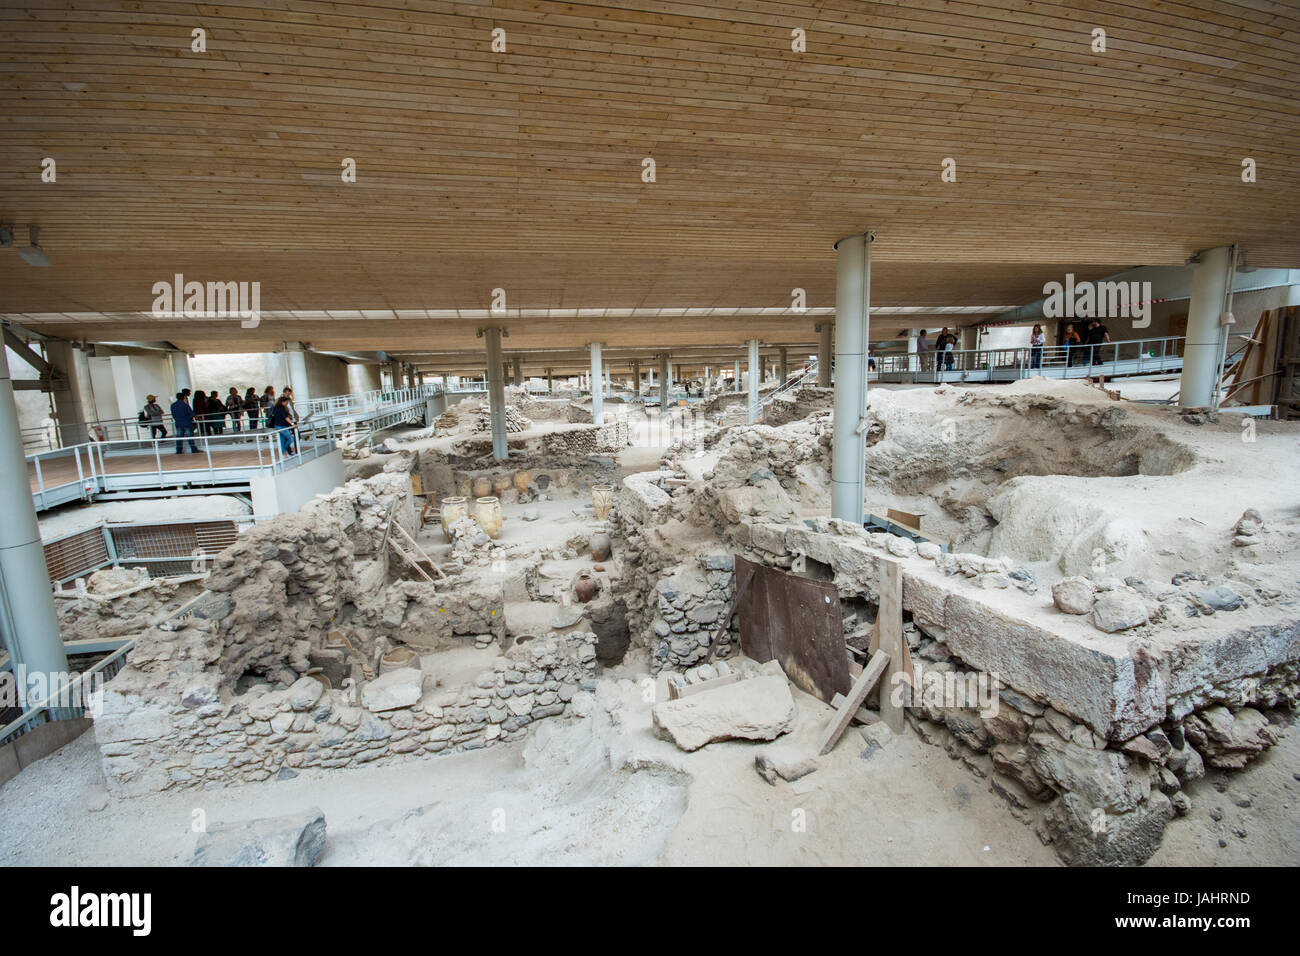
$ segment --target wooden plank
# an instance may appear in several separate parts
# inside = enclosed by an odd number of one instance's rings
[[[702,692],[719,688],[739,681],[742,677],[737,673],[731,674],[694,684],[688,684],[678,687],[676,697],[688,697]]]
[[[897,734],[904,730],[904,707],[894,699],[894,691],[904,679],[899,675],[907,673],[903,658],[908,652],[902,628],[902,576],[899,562],[880,557],[877,562],[880,571],[878,617],[879,653],[886,655],[888,664],[879,696],[879,710],[883,721]]]
[[[888,655],[883,652],[877,652],[855,682],[849,694],[842,705],[836,712],[823,734],[818,745],[818,753],[824,755],[832,749],[856,714],[867,695],[887,670],[889,662]]]

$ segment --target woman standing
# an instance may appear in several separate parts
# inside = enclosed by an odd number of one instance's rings
[[[225,411],[231,422],[232,431],[237,432],[242,431],[242,415],[243,403],[238,393],[237,388],[232,386],[225,401]]]
[[[1033,326],[1030,339],[1031,351],[1031,368],[1036,369],[1041,369],[1042,363],[1043,350],[1045,343],[1045,335],[1041,326],[1037,324]]]
[[[1080,337],[1074,328],[1073,324],[1066,324],[1063,334],[1062,343],[1065,350],[1066,367],[1068,368],[1074,364],[1076,359],[1077,351],[1075,347],[1081,343]]]
[[[257,424],[259,416],[260,404],[254,388],[250,386],[245,393],[242,404],[243,411],[246,415],[248,420],[248,430],[253,431],[257,429]]]
[[[209,435],[209,427],[207,414],[208,410],[208,401],[207,394],[202,390],[196,390],[192,404],[193,410],[193,417],[197,427],[199,435],[204,436]]]
[[[267,429],[273,428],[272,419],[272,414],[275,403],[275,394],[273,386],[267,385],[259,400],[259,408]]]

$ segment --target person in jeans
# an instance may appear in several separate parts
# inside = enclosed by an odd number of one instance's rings
[[[936,352],[942,353],[945,371],[951,371],[953,367],[953,353],[958,338],[945,327],[941,332],[936,342]]]
[[[230,419],[232,431],[237,432],[242,431],[243,403],[236,388],[231,386],[224,404],[225,410]]]
[[[1045,343],[1045,335],[1041,326],[1037,324],[1033,326],[1030,339],[1031,351],[1031,368],[1036,369],[1041,369],[1042,365],[1043,350]]]
[[[273,409],[271,419],[273,428],[278,432],[282,454],[290,455],[295,453],[293,435],[294,420],[290,408],[289,400],[283,395],[277,400]]]
[[[1073,366],[1077,361],[1081,354],[1077,347],[1082,342],[1072,323],[1066,325],[1064,329],[1061,343],[1064,348],[1067,368]]]
[[[151,439],[166,438],[168,433],[163,423],[163,409],[157,404],[156,395],[147,395],[147,400],[143,410],[149,425]]]
[[[220,435],[224,433],[225,411],[225,404],[215,389],[209,393],[207,409],[209,421],[210,434]]]
[[[178,392],[175,400],[169,408],[176,427],[176,454],[184,453],[183,438],[189,437],[190,451],[195,453],[199,451],[193,439],[194,433],[194,414],[183,392]]]
[[[203,435],[209,434],[208,411],[208,399],[205,390],[197,390],[194,395],[192,413],[192,421],[197,427],[198,434]]]

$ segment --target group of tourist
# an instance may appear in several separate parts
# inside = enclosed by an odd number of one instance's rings
[[[232,432],[253,431],[262,428],[276,431],[279,436],[282,453],[296,454],[295,428],[299,419],[293,403],[292,389],[286,386],[278,397],[273,387],[268,385],[260,396],[252,386],[241,396],[237,388],[231,387],[225,400],[215,391],[181,389],[169,409],[176,431],[176,454],[184,453],[184,440],[188,438],[190,451],[198,452],[194,436],[224,435],[228,420]],[[155,395],[149,395],[139,417],[140,424],[149,426],[151,438],[167,438],[168,433],[164,423],[164,413]]]

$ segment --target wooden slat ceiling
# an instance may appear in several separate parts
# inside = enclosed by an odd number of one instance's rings
[[[812,306],[833,304],[835,239],[874,229],[872,305],[998,306],[1035,300],[1048,278],[1094,278],[1136,264],[1179,264],[1196,250],[1239,240],[1255,266],[1299,266],[1300,8],[1271,0],[1002,0],[648,2],[248,0],[242,4],[55,0],[0,6],[0,221],[15,226],[19,245],[34,222],[54,267],[38,270],[0,249],[0,312],[11,313],[133,313],[150,309],[152,285],[182,271],[188,279],[260,281],[264,310],[482,309],[499,286],[513,308],[784,306],[799,286]],[[242,351],[300,339],[322,348],[403,350],[452,336],[460,349],[471,332],[450,321],[268,322],[252,331],[213,321],[173,322],[168,338],[193,351]],[[592,329],[581,321],[534,320],[511,327],[516,340],[568,347],[599,336],[634,346],[743,340],[806,341],[808,329],[694,321]],[[160,338],[158,324],[108,315],[36,326],[58,336],[93,339]],[[807,30],[807,53],[791,52],[791,29]],[[1245,156],[1258,162],[1258,183],[1240,181]],[[57,160],[57,183],[41,182],[42,158]],[[193,28],[207,30],[207,53],[190,51]],[[357,160],[357,183],[340,181],[343,158]],[[657,183],[641,182],[642,158],[657,161]],[[957,160],[957,183],[940,182],[944,158]],[[1093,28],[1106,29],[1108,51],[1091,52]],[[492,29],[505,29],[507,53],[491,52]]]

